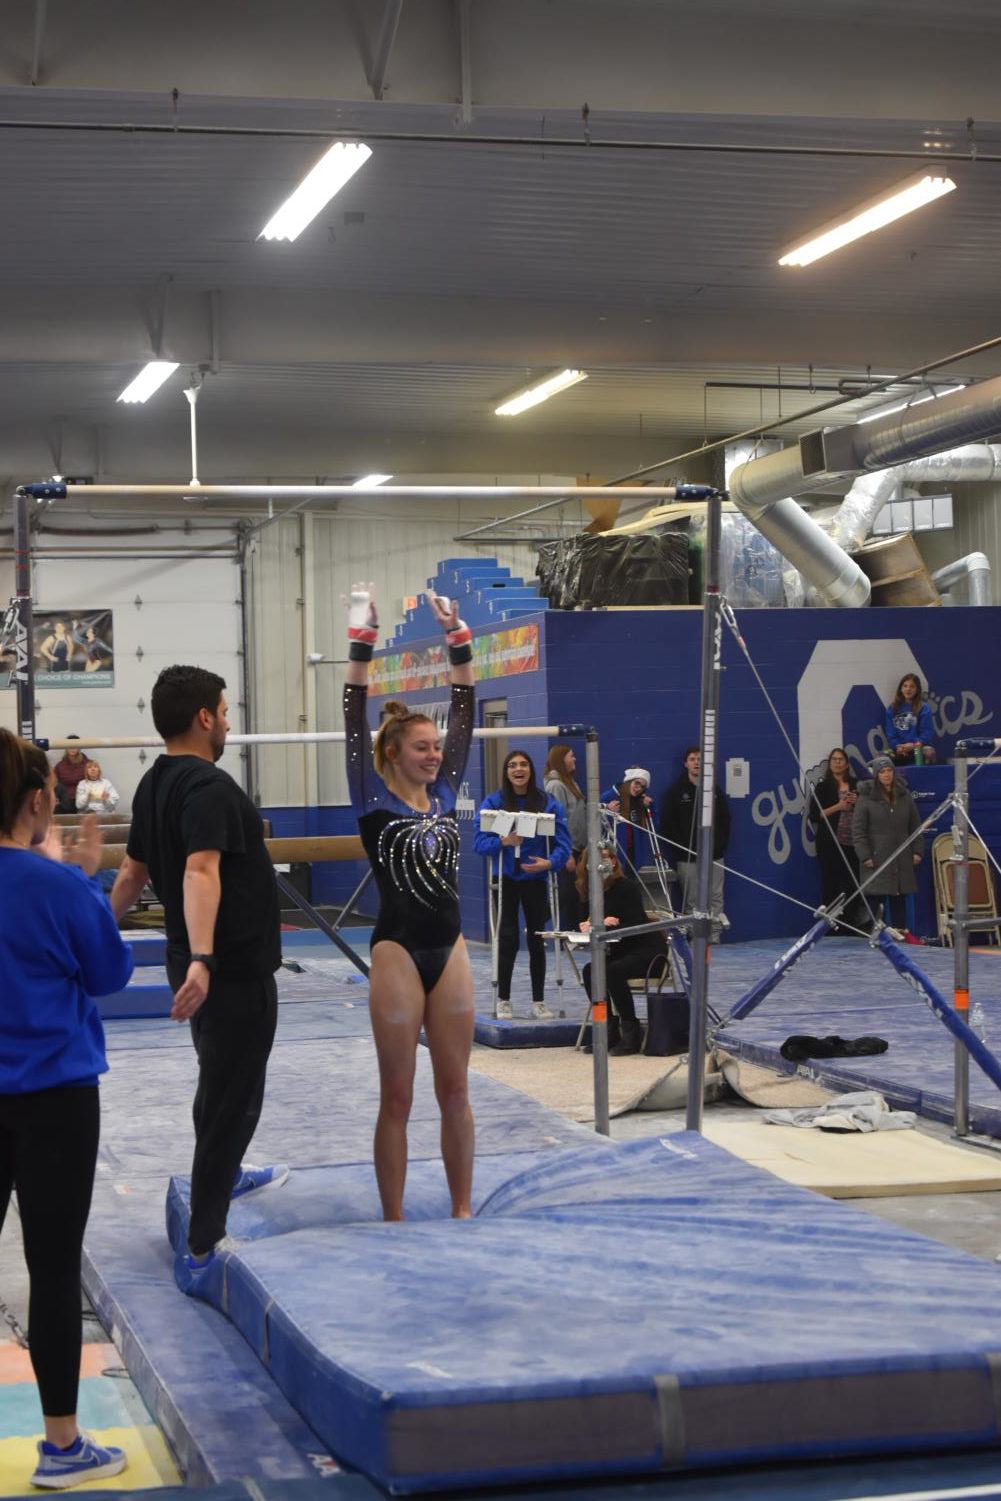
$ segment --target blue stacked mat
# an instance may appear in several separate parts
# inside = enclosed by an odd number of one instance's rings
[[[445,1212],[444,1197],[416,1170],[409,1187],[425,1209],[403,1225],[377,1223],[374,1190],[355,1167],[321,1169],[236,1207],[230,1229],[248,1242],[217,1261],[205,1278],[204,1296],[231,1317],[297,1410],[338,1456],[397,1493],[823,1456],[967,1447],[998,1443],[993,1375],[1001,1348],[998,1268],[782,1183],[687,1132],[670,1138],[481,1164],[480,1203],[472,1221],[420,1217]],[[184,1183],[171,1188],[171,1229],[176,1247],[185,1237]]]

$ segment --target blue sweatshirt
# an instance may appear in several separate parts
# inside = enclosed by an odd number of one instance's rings
[[[0,846],[0,1094],[20,1094],[63,1086],[91,1084],[107,1069],[103,1026],[93,996],[115,992],[126,984],[133,968],[132,952],[123,941],[97,877],[89,878],[76,866],[60,864],[32,851]]]
[[[933,745],[935,738],[931,709],[927,702],[923,702],[916,714],[905,702],[895,713],[891,704],[886,710],[884,726],[887,740],[891,749],[895,749],[904,744],[909,744],[919,741],[924,745]]]
[[[548,873],[523,871],[521,862],[535,857],[551,860],[553,870],[558,871],[562,869],[571,853],[570,835],[563,807],[551,796],[547,795],[545,807],[539,812],[556,815],[555,833],[552,837],[534,836],[523,839],[519,846],[502,846],[500,836],[483,831],[478,824],[473,840],[475,853],[492,857],[491,869],[496,874],[498,852],[503,849],[503,876],[517,880],[544,879]],[[498,790],[484,800],[480,811],[501,809],[505,806],[503,793]],[[519,809],[524,810],[524,799],[518,798]]]

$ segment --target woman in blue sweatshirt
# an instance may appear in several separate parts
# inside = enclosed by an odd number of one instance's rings
[[[102,1022],[92,997],[121,989],[134,965],[96,876],[102,840],[96,817],[84,818],[73,852],[74,865],[62,864],[61,838],[50,822],[55,804],[55,777],[42,750],[0,728],[0,973],[4,981],[0,1012],[0,1228],[16,1188],[29,1281],[29,1346],[46,1428],[32,1485],[53,1490],[120,1473],[127,1461],[122,1450],[99,1446],[78,1428],[76,1412],[81,1350],[80,1287],[81,1251],[95,1173],[99,1131],[98,1076],[107,1070]]]
[[[538,935],[549,919],[548,873],[562,870],[572,850],[565,812],[558,801],[537,787],[533,762],[524,751],[511,750],[503,763],[501,788],[486,798],[480,810],[554,814],[556,831],[551,838],[521,835],[516,828],[502,837],[477,826],[473,847],[478,854],[490,857],[495,877],[500,866],[497,1015],[499,1019],[512,1020],[510,989],[515,959],[520,945],[518,906],[524,912],[532,994],[532,1011],[534,1019],[551,1019],[553,1014],[544,1001],[546,961],[545,941]]]
[[[910,672],[901,679],[892,703],[886,708],[884,726],[890,754],[896,764],[910,764],[919,758],[926,764],[934,763],[937,758],[933,742],[935,734],[930,705],[924,701],[920,679]]]

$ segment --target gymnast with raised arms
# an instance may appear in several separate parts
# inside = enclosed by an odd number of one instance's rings
[[[402,1220],[407,1160],[407,1135],[420,1031],[425,1030],[441,1117],[441,1147],[454,1218],[470,1217],[475,1130],[468,1098],[467,1076],[474,1024],[473,980],[461,930],[457,884],[459,838],[455,807],[472,737],[475,702],[470,630],[458,617],[457,606],[429,591],[426,598],[446,635],[451,671],[451,708],[444,744],[433,721],[396,703],[387,703],[382,724],[371,742],[366,715],[369,667],[379,630],[372,584],[354,584],[348,604],[349,652],[344,694],[348,786],[360,833],[379,888],[380,908],[371,942],[369,1005],[380,1076],[380,1103],[374,1141],[375,1172],[385,1221]]]

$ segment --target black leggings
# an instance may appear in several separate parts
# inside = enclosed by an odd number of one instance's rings
[[[628,981],[645,978],[652,961],[656,958],[662,958],[665,965],[667,961],[666,952],[655,948],[640,948],[622,955],[616,955],[613,950],[606,959],[606,982],[607,998],[623,1026],[628,1027],[634,1026],[637,1020],[633,993]],[[589,998],[591,998],[591,964],[586,964],[582,973],[582,981]],[[655,984],[661,973],[660,967],[654,969],[651,983]]]
[[[81,1249],[91,1201],[99,1140],[100,1110],[97,1084],[78,1087],[64,1087],[18,1095],[0,1095],[0,1229],[4,1222],[12,1190],[16,1190],[30,1285],[28,1319],[30,1357],[38,1386],[43,1414],[52,1418],[76,1414],[82,1342],[81,1282]]]
[[[519,903],[524,913],[532,995],[533,1002],[543,1002],[546,965],[545,941],[536,934],[545,927],[550,915],[548,896],[548,877],[542,876],[517,881],[503,876],[501,886],[501,914],[499,930],[498,995],[499,999],[510,999],[511,982],[515,960],[520,944],[520,933],[518,917]]]

